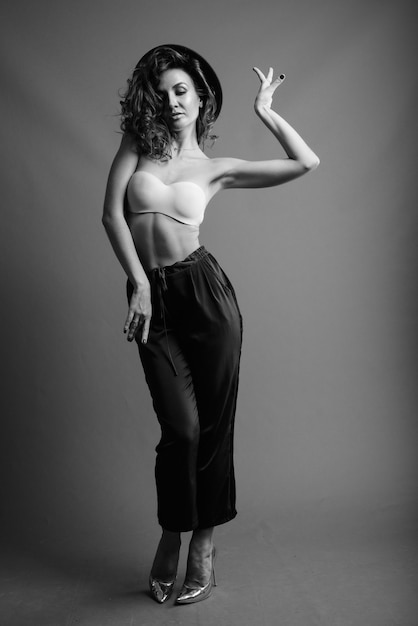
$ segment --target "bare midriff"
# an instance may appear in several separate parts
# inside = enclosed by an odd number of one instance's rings
[[[157,267],[164,267],[183,260],[199,247],[199,227],[182,223],[162,213],[134,213],[126,211],[126,219],[140,260],[145,270],[149,271]]]

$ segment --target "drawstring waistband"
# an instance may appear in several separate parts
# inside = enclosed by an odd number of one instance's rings
[[[165,267],[159,267],[157,268],[156,268],[161,286],[164,291],[167,291],[168,287],[167,286],[166,278]]]
[[[159,303],[161,315],[163,322],[165,336],[168,355],[175,377],[178,373],[173,360],[168,339],[168,335],[166,321],[165,309],[165,305],[163,296],[163,292],[168,290],[166,279],[166,273],[164,267],[159,267],[154,270],[156,278],[156,284],[158,292]]]
[[[167,327],[166,322],[166,309],[163,294],[164,292],[168,291],[166,276],[173,275],[180,271],[183,271],[193,263],[202,259],[209,254],[203,245],[199,247],[182,261],[163,267],[157,267],[151,270],[148,274],[151,283],[155,285],[157,291],[157,295],[160,308],[160,313],[163,324],[166,342],[168,357],[175,376],[178,375],[171,352],[169,344]]]

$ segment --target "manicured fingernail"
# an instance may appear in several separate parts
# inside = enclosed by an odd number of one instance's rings
[[[285,77],[285,75],[283,74],[282,75],[281,73],[280,78],[282,81]]]

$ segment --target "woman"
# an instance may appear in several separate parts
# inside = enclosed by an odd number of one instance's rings
[[[232,285],[214,258],[199,242],[199,230],[208,201],[221,189],[280,185],[316,168],[320,160],[290,125],[271,109],[272,96],[285,76],[273,80],[273,68],[265,75],[257,68],[253,68],[261,81],[254,105],[256,113],[285,150],[288,158],[257,162],[228,158],[208,158],[201,148],[219,114],[222,102],[221,86],[211,66],[197,53],[183,46],[169,44],[153,48],[137,64],[121,104],[123,138],[109,175],[104,206],[103,222],[114,250],[128,278],[129,309],[124,328],[128,341],[136,340],[153,403],[161,428],[161,439],[157,447],[156,474],[159,521],[162,533],[149,578],[151,595],[159,603],[165,602],[172,593],[176,576],[182,532],[192,530],[184,584],[176,600],[178,604],[197,602],[209,596],[214,582],[213,528],[235,517],[235,486],[233,464],[233,432],[242,331],[241,317]]]

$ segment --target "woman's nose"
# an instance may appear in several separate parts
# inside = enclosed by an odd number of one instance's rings
[[[168,104],[171,109],[172,109],[176,108],[177,104],[177,98],[175,93],[173,93],[168,95]]]

